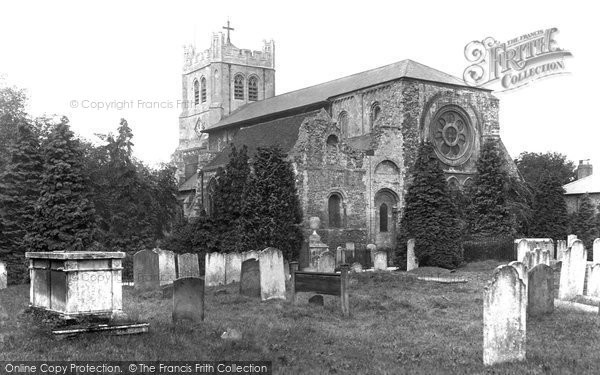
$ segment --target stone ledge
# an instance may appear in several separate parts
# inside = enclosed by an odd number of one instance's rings
[[[120,259],[125,257],[125,252],[110,252],[88,251],[75,252],[75,251],[68,252],[64,251],[55,251],[53,252],[26,252],[25,257],[29,259],[54,259],[58,260],[79,259],[85,260],[88,259]]]

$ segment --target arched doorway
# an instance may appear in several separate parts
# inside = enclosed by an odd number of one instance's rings
[[[391,248],[395,247],[396,240],[397,206],[398,199],[396,193],[388,189],[381,189],[375,196],[374,204],[375,212],[375,237],[377,248]]]

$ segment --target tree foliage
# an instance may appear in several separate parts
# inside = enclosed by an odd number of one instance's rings
[[[415,253],[421,265],[437,266],[447,268],[455,268],[462,263],[462,251],[460,222],[458,209],[453,202],[442,170],[431,143],[425,142],[419,146],[417,159],[412,171],[412,181],[409,186],[405,199],[404,210],[401,221],[401,229],[398,241],[400,252],[404,251],[406,241],[411,238],[415,239]]]
[[[513,235],[515,224],[510,210],[508,194],[509,179],[505,168],[501,150],[496,139],[488,139],[483,144],[477,164],[477,173],[471,191],[471,205],[469,209],[470,232],[473,238],[486,238],[508,236]]]
[[[27,241],[31,248],[40,251],[71,250],[84,250],[92,242],[96,224],[94,206],[90,198],[90,189],[85,178],[82,147],[70,129],[68,119],[64,116],[60,123],[53,128],[42,146],[43,160],[43,169],[41,177],[41,194],[36,204],[35,213],[33,220],[36,232],[27,237]]]
[[[598,228],[596,224],[595,208],[589,195],[585,194],[580,198],[578,210],[572,215],[571,230],[573,234],[577,235],[578,239],[582,240],[587,249],[591,249],[593,244],[594,239],[598,237]]]
[[[267,148],[258,148],[252,162],[253,172],[249,175],[242,199],[243,204],[239,230],[241,237],[238,250],[244,250],[248,249],[261,250],[267,247],[274,247],[282,250],[286,259],[296,259],[302,243],[303,237],[300,225],[302,221],[302,212],[295,183],[295,175],[289,162],[285,160],[285,155],[278,147],[269,147]]]
[[[533,213],[530,228],[528,235],[533,237],[558,239],[566,237],[568,229],[568,218],[565,200],[564,199],[564,190],[559,175],[552,173],[546,173],[541,177],[535,190],[535,194],[532,209]]]
[[[549,173],[553,177],[562,185],[566,184],[574,180],[576,176],[575,166],[572,161],[567,160],[566,156],[555,152],[538,153],[528,152],[522,152],[515,161],[515,163],[520,173],[525,180],[532,188],[538,186],[540,181]]]

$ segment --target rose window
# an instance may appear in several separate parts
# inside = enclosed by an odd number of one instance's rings
[[[473,132],[467,115],[458,109],[453,107],[448,108],[442,108],[436,115],[430,126],[430,139],[434,146],[439,157],[446,163],[452,165],[457,165],[462,163],[467,160],[470,155],[472,144]]]

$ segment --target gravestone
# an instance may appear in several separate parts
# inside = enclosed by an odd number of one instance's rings
[[[415,254],[415,239],[409,239],[407,242],[407,271],[410,271],[414,269],[418,268],[418,261]]]
[[[594,263],[600,263],[600,238],[596,238],[593,243],[593,255],[592,253]]]
[[[310,228],[314,231],[309,237],[308,246],[309,249],[308,254],[308,269],[315,270],[318,268],[318,260],[321,254],[329,250],[328,245],[323,243],[320,236],[318,235],[317,230],[320,226],[320,217],[311,217],[309,220],[310,224]]]
[[[254,250],[250,251],[244,252],[242,254],[242,262],[249,259],[254,259],[258,260],[258,252]]]
[[[225,285],[226,279],[226,258],[225,254],[215,252],[211,253],[207,253],[205,256],[205,286],[210,287],[222,285]]]
[[[522,262],[524,261],[525,255],[527,251],[530,251],[530,249],[528,241],[524,239],[522,239],[518,242],[517,247],[517,261]]]
[[[541,256],[540,263],[545,265],[550,266],[551,255],[550,254],[550,250],[546,249],[543,249],[541,252]]]
[[[517,270],[519,277],[524,284],[525,284],[526,292],[527,294],[528,282],[528,269],[526,265],[522,262],[514,261],[508,264],[508,265],[513,267]]]
[[[235,282],[239,282],[240,280],[242,257],[241,253],[233,252],[234,253],[229,253],[225,255],[225,284],[229,284]]]
[[[367,247],[366,247],[369,252],[371,260],[371,263],[374,264],[375,260],[375,254],[377,251],[377,246],[374,244],[368,244]]]
[[[172,251],[157,248],[157,249],[152,250],[158,254],[159,274],[160,286],[171,284],[176,278],[175,255]]]
[[[7,272],[6,265],[4,262],[0,261],[0,290],[3,289],[7,288]]]
[[[197,277],[187,277],[176,279],[173,284],[173,304],[172,317],[173,323],[183,319],[199,322],[204,321],[204,279]]]
[[[355,243],[353,242],[346,242],[346,250],[349,250],[353,252],[355,251]]]
[[[275,248],[269,247],[259,253],[260,284],[261,290],[261,298],[263,301],[271,299],[285,299],[285,279],[283,269],[283,256],[281,251]]]
[[[559,299],[570,299],[583,294],[587,260],[587,252],[583,244],[580,240],[575,240],[570,248],[568,248],[564,255],[562,262],[560,277],[559,294]]]
[[[553,270],[549,265],[541,263],[537,265],[528,272],[528,307],[527,305],[528,313],[532,316],[536,316],[551,313],[554,309],[554,277]]]
[[[577,235],[571,234],[567,236],[567,246],[568,248],[572,246],[573,242],[577,240]]]
[[[200,273],[198,259],[198,254],[184,253],[186,254],[177,254],[178,272],[178,278],[193,277],[200,277]]]
[[[540,248],[535,248],[534,250],[535,258],[535,262],[531,268],[529,269],[531,269],[538,264],[540,264],[542,261],[542,249]]]
[[[343,248],[340,246],[339,245],[336,249],[336,265],[346,264],[345,253],[344,248]]]
[[[523,259],[522,263],[526,266],[528,270],[532,269],[536,264],[536,256],[535,251],[527,251]]]
[[[134,289],[139,291],[146,290],[158,290],[160,285],[159,278],[159,256],[157,253],[150,250],[142,250],[135,253],[133,257],[134,267]]]
[[[600,297],[600,264],[596,263],[591,266],[589,270],[589,274],[587,284],[587,295],[593,297]]]
[[[513,266],[504,265],[495,269],[491,280],[484,290],[483,309],[483,334],[484,338],[483,347],[483,363],[487,366],[499,363],[525,360],[526,352],[526,321],[527,297],[524,284],[519,277],[517,270]]]
[[[318,258],[317,265],[317,272],[330,273],[336,272],[335,271],[335,260],[334,255],[330,252],[328,251],[324,253]]]
[[[564,259],[564,254],[567,248],[567,244],[566,240],[557,240],[557,254],[556,256],[558,261],[562,261],[563,257]]]
[[[362,266],[360,263],[356,262],[351,265],[351,271],[354,272],[359,273],[363,271]]]
[[[284,260],[284,276],[286,281],[290,279],[291,278],[290,273],[290,266],[288,261],[286,260]]]
[[[260,281],[260,275],[259,260],[251,258],[242,262],[240,282],[240,294],[250,297],[257,297],[257,298],[261,296]]]
[[[387,252],[383,251],[377,251],[375,254],[374,266],[374,270],[378,271],[379,270],[386,271],[387,269]]]

